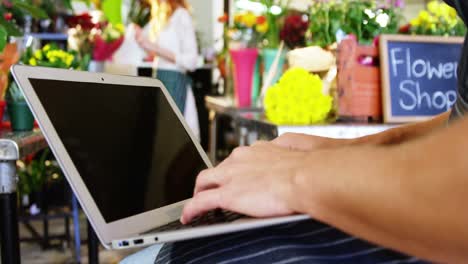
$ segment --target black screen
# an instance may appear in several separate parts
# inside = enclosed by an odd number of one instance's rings
[[[206,166],[195,146],[169,104],[160,88],[93,83],[34,79],[30,79],[31,84],[92,197],[96,203],[106,222],[111,222],[183,200],[191,197],[196,177]]]

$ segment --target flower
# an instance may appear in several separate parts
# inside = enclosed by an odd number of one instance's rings
[[[286,17],[285,21],[284,26],[280,32],[280,36],[281,40],[284,40],[287,45],[291,48],[301,47],[305,46],[305,35],[309,26],[309,22],[305,19],[304,19],[302,15],[291,15]]]
[[[243,15],[241,14],[236,14],[234,17],[234,22],[238,24],[242,23],[243,19]]]
[[[29,65],[34,66],[38,65],[37,64],[37,60],[34,58],[30,58],[29,61]]]
[[[12,20],[13,16],[14,15],[10,12],[8,12],[4,14],[4,18],[7,22],[8,21]]]
[[[286,71],[278,83],[268,89],[264,101],[266,115],[268,119],[277,124],[289,124],[302,125],[318,123],[325,121],[332,107],[332,99],[329,95],[324,95],[322,91],[323,86],[322,81],[318,75],[312,74],[301,68],[292,68]]]
[[[42,52],[41,50],[37,50],[34,54],[34,57],[39,60],[42,60],[43,56]]]
[[[417,17],[411,20],[410,23],[411,26],[409,32],[418,34],[431,35],[456,35],[460,36],[465,34],[466,28],[463,23],[458,17],[455,9],[450,6],[446,4],[436,0],[431,0],[426,6],[426,10],[422,10]]]
[[[263,24],[267,22],[267,20],[265,16],[261,15],[262,16],[258,16],[257,19],[256,23],[259,24]]]
[[[269,27],[268,24],[269,23],[261,23],[263,24],[258,24],[256,25],[256,29],[258,32],[263,34],[267,32]]]
[[[218,17],[218,22],[221,23],[227,23],[228,21],[228,16],[225,12],[222,16]]]
[[[243,17],[242,22],[246,27],[251,28],[254,26],[257,20],[257,17],[251,12],[247,12]]]

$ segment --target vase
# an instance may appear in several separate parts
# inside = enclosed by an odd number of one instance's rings
[[[277,54],[279,50],[277,49],[266,48],[262,50],[263,61],[264,67],[263,78],[264,82],[267,79],[268,73],[270,69],[273,64]],[[275,75],[271,82],[271,85],[275,84],[279,80],[282,75],[286,56],[286,52],[283,50],[280,55],[277,67],[277,70]]]
[[[105,62],[103,61],[99,61],[93,60],[89,62],[88,70],[89,72],[93,72],[97,73],[104,72],[105,68]]]
[[[32,131],[34,126],[34,117],[29,107],[25,101],[21,101],[19,102],[7,102],[7,108],[11,123],[11,127],[13,131]]]
[[[247,48],[245,49],[231,50],[230,52],[233,64],[234,78],[234,84],[236,97],[237,107],[251,107],[252,97],[252,85],[254,72],[256,61],[258,57],[258,50],[251,48]]]
[[[257,104],[258,97],[260,92],[260,86],[261,80],[260,71],[260,67],[261,61],[260,63],[260,58],[257,58],[254,70],[253,78],[252,83],[252,106],[256,106]]]

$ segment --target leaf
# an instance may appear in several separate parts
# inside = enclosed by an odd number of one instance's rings
[[[73,11],[73,7],[71,2],[73,1],[71,0],[63,0],[63,4],[66,9]]]
[[[19,27],[15,24],[9,22],[4,19],[3,16],[0,16],[0,26],[1,26],[6,30],[7,34],[7,36],[22,36],[22,33]]]
[[[0,24],[0,53],[3,52],[4,49],[7,43],[7,33],[6,29],[2,26]]]
[[[12,4],[17,8],[22,10],[23,11],[28,13],[35,18],[42,19],[46,19],[49,17],[48,16],[45,11],[44,11],[40,8],[20,0],[12,0]]]
[[[122,0],[104,0],[102,4],[102,9],[106,17],[110,23],[115,25],[118,24],[122,23],[122,14],[121,10],[122,4]]]

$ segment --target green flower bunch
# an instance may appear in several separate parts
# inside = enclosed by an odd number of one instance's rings
[[[332,97],[322,93],[323,85],[322,81],[318,75],[312,74],[302,68],[292,68],[285,72],[279,82],[267,90],[264,101],[265,111],[267,118],[271,121],[277,124],[300,125],[306,125],[324,122],[332,108]]]
[[[85,69],[83,64],[82,66],[77,58],[77,54],[75,51],[67,52],[59,48],[55,43],[45,45],[42,49],[34,51],[30,47],[25,51],[21,58],[21,62],[24,64],[34,66],[40,66],[57,68],[72,69]]]
[[[314,3],[311,8],[308,36],[308,41],[310,45],[315,45],[323,47],[327,47],[333,44],[337,41],[336,37],[337,33],[341,31],[346,34],[353,34],[360,44],[372,44],[374,38],[381,34],[386,34],[397,33],[399,29],[399,21],[401,21],[401,8],[402,4],[401,0],[390,0],[387,6],[377,6],[377,2],[368,0],[361,1],[353,0],[346,0],[342,1],[335,1],[325,2],[319,1]]]

